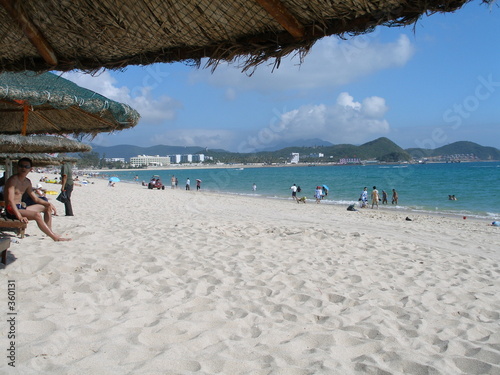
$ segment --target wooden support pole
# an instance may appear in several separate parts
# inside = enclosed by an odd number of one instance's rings
[[[304,27],[295,17],[283,4],[280,0],[256,0],[276,21],[296,39],[302,39],[305,35],[305,31]]]
[[[0,5],[2,5],[13,20],[14,22],[18,24],[30,42],[37,50],[48,65],[55,66],[58,64],[58,60],[52,47],[41,33],[20,7],[19,2],[15,0],[0,0]]]

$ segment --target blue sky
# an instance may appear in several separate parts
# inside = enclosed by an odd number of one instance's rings
[[[66,78],[115,100],[129,104],[141,113],[141,120],[135,128],[111,134],[100,134],[92,142],[105,146],[124,144],[151,146],[160,144],[221,148],[232,151],[249,152],[296,140],[318,138],[336,144],[344,143],[359,144],[385,136],[404,148],[413,147],[436,148],[456,141],[467,140],[486,146],[500,147],[500,7],[471,2],[456,12],[423,17],[416,25],[403,28],[378,27],[373,33],[345,40],[334,37],[326,37],[317,42],[301,64],[297,56],[284,59],[279,68],[272,71],[272,63],[260,65],[252,76],[242,73],[236,64],[220,64],[213,74],[210,69],[197,69],[180,63],[151,65],[142,67],[130,66],[124,71],[104,71],[95,76],[76,73],[65,73]]]

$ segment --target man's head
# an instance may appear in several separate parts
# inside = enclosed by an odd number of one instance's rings
[[[21,158],[18,162],[17,166],[19,171],[19,169],[23,169],[29,171],[32,167],[32,163],[31,159],[27,158]]]

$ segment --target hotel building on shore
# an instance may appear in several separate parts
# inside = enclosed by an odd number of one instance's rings
[[[163,166],[171,164],[188,163],[199,163],[205,161],[205,154],[174,154],[176,155],[162,156],[157,155],[155,156],[143,155],[139,155],[135,157],[130,157],[130,164],[132,167],[149,166]]]
[[[170,163],[170,157],[168,156],[161,156],[157,155],[155,156],[143,155],[139,155],[136,157],[131,157],[130,160],[130,164],[132,167],[151,166],[162,166],[169,165]]]

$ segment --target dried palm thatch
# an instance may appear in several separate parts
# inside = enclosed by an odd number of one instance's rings
[[[61,164],[64,159],[65,158],[53,156],[43,153],[28,153],[30,154],[22,153],[0,153],[0,162],[2,163],[9,164],[11,169],[13,163],[17,163],[20,159],[25,158],[31,159],[33,167],[38,167],[52,165],[56,166]]]
[[[56,136],[51,136],[39,135],[33,136],[11,135],[0,135],[0,153],[49,153],[72,152],[88,152],[92,150],[91,146],[83,143],[62,137]]]
[[[142,65],[160,62],[184,61],[200,65],[200,58],[209,58],[209,64],[216,66],[219,61],[233,61],[241,57],[243,67],[248,68],[274,57],[277,64],[281,57],[295,51],[305,54],[315,41],[327,35],[359,34],[371,31],[377,25],[402,26],[414,23],[424,14],[456,11],[469,0],[215,0],[104,0],[98,1],[76,0],[69,1],[53,0],[0,0],[0,32],[2,36],[0,48],[0,71],[32,70],[36,71],[80,69],[86,71],[94,71],[103,68],[118,69],[131,64]]]
[[[70,81],[51,73],[37,74],[29,71],[20,73],[0,73],[0,134],[88,134],[93,136],[100,132],[110,132],[135,126],[138,122],[140,117],[138,113],[126,104],[118,103],[92,91],[81,87]]]

